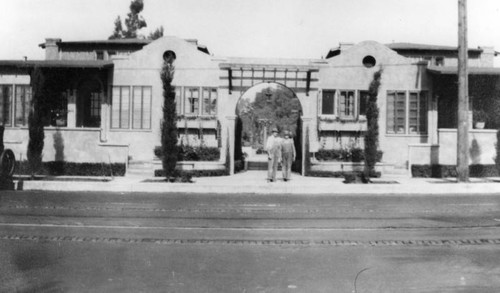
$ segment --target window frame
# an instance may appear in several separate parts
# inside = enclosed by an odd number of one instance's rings
[[[340,120],[354,120],[358,117],[357,108],[357,103],[358,99],[357,92],[360,90],[346,89],[340,89],[336,91],[337,98],[336,96],[337,102],[337,113],[336,113]],[[343,100],[342,93],[345,91],[346,95],[345,97],[347,102],[349,96],[349,92],[353,94],[352,99],[352,115],[346,115],[345,112],[346,106],[344,106],[344,112],[342,112],[342,106],[341,108],[342,98]]]
[[[135,85],[131,86],[131,90],[132,96],[130,102],[131,107],[130,108],[131,117],[130,118],[131,123],[130,124],[130,128],[134,130],[150,130],[152,123],[152,97],[153,93],[152,86],[144,85]],[[136,99],[135,92],[135,88],[140,88],[141,107],[140,110],[140,127],[137,129],[134,125],[135,119],[135,97]],[[149,88],[150,92],[149,93],[149,119],[148,123],[149,123],[148,127],[144,127],[143,122],[144,124],[144,98],[145,100],[144,91],[145,88]]]
[[[184,98],[183,96],[184,102],[184,106],[183,108],[185,117],[186,116],[200,116],[201,107],[200,106],[200,101],[202,92],[200,91],[200,87],[189,86],[185,86],[184,89]],[[191,94],[187,96],[187,92],[191,92],[192,91],[196,91],[198,92],[197,103],[197,107],[194,107],[193,112],[189,111],[189,112],[186,111],[188,106],[191,108],[192,107],[190,102],[188,99],[192,97]]]
[[[336,109],[337,111],[336,102],[336,98],[337,90],[335,89],[323,89],[321,95],[321,104],[320,115],[329,116],[336,116]],[[325,99],[325,94],[331,94],[332,96],[332,102],[331,100],[332,109],[331,113],[325,113],[324,101]]]
[[[14,127],[27,127],[28,125],[28,121],[31,104],[32,96],[32,87],[28,84],[16,84],[15,86],[14,101],[15,99],[14,106],[14,118]],[[23,120],[23,124],[18,124],[17,114],[19,106],[18,99],[18,92],[22,89],[23,91],[24,101],[22,104],[24,108],[22,111]],[[26,102],[26,98],[28,99]]]
[[[199,101],[199,103],[201,102],[200,116],[216,116],[218,111],[218,89],[215,87],[202,87],[201,92],[201,101]],[[210,107],[212,105],[214,98],[213,100],[212,93],[216,92],[215,93],[215,98],[216,104],[214,109],[208,113],[205,112],[206,108],[205,101],[206,100],[205,95],[205,91],[208,91],[209,96],[208,98]]]
[[[428,130],[429,94],[429,90],[388,90],[386,93],[386,134],[390,135],[405,136],[428,136]],[[404,97],[404,126],[402,132],[396,131],[397,124],[396,120],[398,117],[397,113],[396,98],[394,101],[393,116],[392,114],[393,123],[393,129],[389,129],[389,95],[394,93],[397,95],[399,93],[403,93]],[[417,104],[416,109],[416,115],[414,119],[416,119],[416,125],[410,125],[412,117],[410,117],[411,111],[411,95],[415,93],[417,98],[416,101]],[[417,130],[411,131],[411,130],[414,126]],[[422,103],[422,99],[426,99],[424,103]],[[422,124],[422,118],[426,119]],[[420,105],[424,104],[425,108]]]
[[[2,111],[5,112],[5,103],[4,105],[5,98],[3,95],[3,87],[8,87],[10,88],[9,93],[9,95],[7,99],[8,105],[7,111],[8,113],[8,121],[4,122],[6,120],[3,114],[5,113],[1,113],[1,116],[0,125],[3,125],[5,127],[13,127],[13,100],[14,88],[15,88],[14,84],[0,84],[0,95],[1,103],[3,104]]]
[[[131,123],[130,117],[131,115],[131,106],[130,108],[131,102],[131,86],[117,85],[112,85],[111,88],[111,100],[110,123],[110,129],[115,130],[125,130],[130,129]],[[122,90],[125,88],[129,89],[128,90],[128,109],[127,113],[128,123],[127,127],[122,126],[122,113],[123,97]],[[118,88],[120,89],[119,100],[119,109],[118,111],[119,115],[118,122],[118,126],[114,126],[113,123],[113,118],[114,118],[113,114],[115,105],[113,92],[114,88]]]

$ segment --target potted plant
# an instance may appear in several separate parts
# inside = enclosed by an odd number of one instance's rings
[[[479,129],[483,129],[488,119],[489,118],[487,112],[481,109],[478,109],[473,111],[473,120],[474,128]]]

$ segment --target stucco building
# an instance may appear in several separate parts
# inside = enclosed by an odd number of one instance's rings
[[[224,168],[228,148],[230,158],[234,158],[236,106],[242,95],[254,86],[264,83],[276,83],[290,89],[299,100],[302,108],[301,119],[301,132],[297,136],[304,146],[308,136],[310,150],[343,148],[363,145],[363,136],[366,129],[366,110],[367,90],[375,72],[382,69],[382,82],[378,96],[380,135],[380,148],[384,153],[382,162],[386,171],[405,170],[412,164],[456,164],[456,83],[457,48],[451,47],[402,43],[382,44],[372,41],[350,44],[343,43],[329,51],[324,59],[282,59],[228,58],[211,55],[206,47],[196,42],[175,37],[164,37],[154,41],[144,40],[63,41],[59,39],[47,39],[41,46],[46,52],[46,60],[0,60],[0,120],[6,128],[5,135],[5,147],[13,149],[18,159],[25,159],[28,140],[27,120],[31,98],[30,75],[36,67],[42,68],[57,86],[50,99],[51,115],[46,119],[44,161],[57,160],[53,145],[55,133],[61,134],[65,145],[64,160],[74,162],[136,162],[155,164],[154,147],[160,144],[160,129],[163,99],[160,73],[166,51],[176,55],[174,83],[176,90],[179,135],[203,136],[205,145],[221,148],[221,160],[209,164],[193,163],[192,168]],[[493,67],[493,58],[498,54],[491,46],[469,50],[471,109],[497,102],[500,98],[500,69]],[[493,165],[495,130],[471,129],[470,139],[480,145],[480,153],[471,158],[473,163]],[[335,166],[313,161],[313,168],[329,170]],[[490,127],[498,127],[493,118]],[[234,159],[230,169],[234,172]]]

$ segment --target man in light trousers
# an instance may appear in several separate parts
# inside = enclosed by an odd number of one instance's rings
[[[266,145],[266,149],[268,156],[268,176],[267,180],[271,182],[276,181],[276,174],[278,166],[281,161],[281,153],[282,155],[281,146],[281,139],[278,135],[278,128],[273,128],[272,132],[272,136],[267,139]]]
[[[293,139],[291,137],[291,132],[286,130],[284,135],[285,137],[281,144],[282,152],[282,165],[283,179],[285,182],[291,179],[291,168],[292,164],[295,160],[296,156],[296,152]]]

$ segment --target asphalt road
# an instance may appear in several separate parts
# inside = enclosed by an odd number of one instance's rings
[[[2,192],[0,196],[0,292],[500,292],[500,195],[383,196],[355,195],[268,195],[246,194],[225,195],[207,194],[166,194]]]

